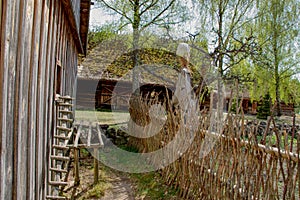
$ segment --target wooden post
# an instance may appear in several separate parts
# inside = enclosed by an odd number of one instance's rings
[[[74,185],[76,185],[76,186],[80,184],[79,169],[79,150],[78,148],[74,148],[74,174],[75,178],[74,182],[75,181]]]
[[[0,0],[0,27],[2,24],[2,0]]]
[[[98,153],[98,148],[94,148],[94,184],[97,184],[99,179],[99,168],[98,161],[98,157],[99,151]]]

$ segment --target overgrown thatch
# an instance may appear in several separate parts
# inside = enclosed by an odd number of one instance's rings
[[[131,69],[133,69],[133,52],[124,41],[123,39],[116,40],[105,41],[93,49],[82,63],[82,65],[79,71],[79,77],[84,77],[90,79],[119,79],[131,81]],[[142,83],[150,83],[173,84],[178,75],[179,67],[178,58],[174,52],[161,48],[144,48],[138,50],[140,67],[140,78]],[[197,71],[195,66],[191,66],[193,73],[193,77],[195,82],[199,79],[200,75]]]

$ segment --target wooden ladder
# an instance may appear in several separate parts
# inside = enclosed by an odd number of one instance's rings
[[[64,199],[68,199],[61,195],[62,191],[64,187],[68,185],[67,179],[68,173],[68,167],[70,159],[69,155],[70,153],[70,149],[68,145],[73,134],[73,120],[74,122],[72,98],[69,96],[57,96],[57,102],[56,100],[57,105],[56,124],[56,131],[53,137],[53,142],[52,147],[49,164],[49,181],[48,183],[50,187],[48,192],[50,193],[47,197],[47,199],[57,199],[59,200]]]

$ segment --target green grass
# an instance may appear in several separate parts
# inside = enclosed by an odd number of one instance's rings
[[[97,199],[102,198],[100,197],[104,196],[106,190],[110,188],[110,184],[104,181],[100,181],[99,183],[95,185],[92,189],[88,190],[86,194],[83,196],[78,199],[80,200]]]
[[[97,122],[101,124],[115,124],[125,122],[129,120],[129,113],[127,112],[104,112],[96,111],[80,110],[76,110],[75,113],[75,120],[78,121],[84,120],[85,121]]]
[[[297,139],[293,138],[289,135],[287,137],[283,136],[279,137],[279,140],[280,148],[283,149],[285,148],[285,143],[289,148],[293,139],[293,146],[297,145]],[[267,136],[266,137],[266,145],[269,146],[277,146],[277,139],[276,135],[269,135]],[[258,141],[260,142],[263,138],[263,136],[257,136]]]
[[[170,200],[179,199],[178,195],[178,191],[176,190],[172,187],[165,185],[160,174],[156,172],[148,172],[150,173],[136,174],[130,174],[130,176],[136,187],[135,189],[136,195],[139,199],[146,199],[153,200],[151,199],[160,200],[166,199]]]
[[[106,190],[108,190],[111,186],[111,185],[108,181],[109,172],[108,172],[105,170],[101,169],[99,175],[99,182],[90,189],[84,193],[84,195],[78,198],[79,200],[92,199],[98,199],[104,196]],[[93,171],[93,169],[90,170]]]

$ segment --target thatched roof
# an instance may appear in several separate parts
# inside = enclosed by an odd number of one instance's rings
[[[82,78],[91,79],[107,79],[132,81],[132,76],[133,60],[132,62],[133,53],[122,40],[114,40],[112,41],[106,41],[97,46],[90,52],[82,63],[78,70],[78,76]],[[143,48],[145,49],[139,49],[139,57],[140,63],[139,67],[140,73],[140,82],[145,83],[174,84],[178,76],[179,66],[177,56],[172,52],[165,49]],[[199,77],[199,76],[193,66],[191,68],[196,72],[194,77]]]

